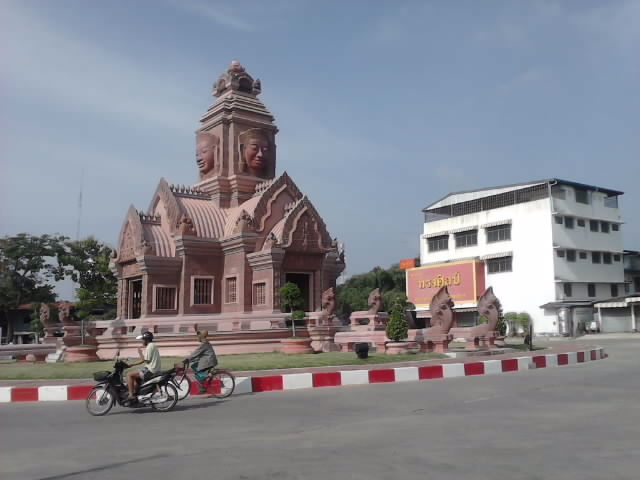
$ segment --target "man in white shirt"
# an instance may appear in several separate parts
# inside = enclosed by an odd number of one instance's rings
[[[159,352],[153,341],[153,334],[148,331],[135,338],[142,340],[145,349],[143,353],[141,348],[138,351],[142,360],[131,363],[129,367],[145,364],[142,369],[135,371],[130,371],[127,376],[127,380],[130,400],[135,399],[139,385],[161,372],[161,362]]]

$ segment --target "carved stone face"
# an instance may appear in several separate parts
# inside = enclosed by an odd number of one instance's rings
[[[196,160],[201,177],[203,177],[213,171],[216,165],[216,144],[214,140],[211,136],[203,136],[197,141]]]
[[[250,138],[244,148],[244,159],[249,170],[249,173],[256,176],[264,171],[268,165],[269,157],[269,143],[266,139],[258,138]]]
[[[451,308],[451,304],[450,300],[445,300],[440,303],[437,307],[436,315],[438,322],[442,327],[443,331],[447,332],[451,326],[453,319],[453,312]]]

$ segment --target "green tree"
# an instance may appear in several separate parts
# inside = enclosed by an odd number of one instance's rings
[[[13,333],[11,324],[8,317],[8,311],[16,308],[21,304],[37,302],[51,302],[55,301],[54,285],[49,282],[54,279],[57,266],[55,260],[62,250],[65,236],[49,235],[36,236],[24,233],[13,236],[6,236],[0,239],[0,310],[6,319],[8,327],[7,336],[11,337]]]
[[[378,266],[374,268],[369,272],[353,276],[344,283],[336,288],[337,296],[337,310],[347,317],[352,311],[368,310],[367,300],[370,293],[374,288],[379,288],[384,300],[385,305],[393,305],[396,300],[402,300],[406,301],[405,286],[406,282],[405,271],[400,269],[398,263],[385,270]]]
[[[386,336],[393,342],[399,342],[407,338],[408,330],[408,324],[406,318],[405,304],[401,301],[397,301],[392,305],[389,321],[386,328]]]
[[[76,291],[78,301],[76,305],[76,315],[82,320],[89,318],[94,310],[104,310],[109,311],[115,309],[117,294],[117,280],[108,266],[112,249],[92,236],[80,241],[65,241],[64,248],[58,258],[59,267],[57,271],[57,279],[69,277],[80,286]]]
[[[297,284],[287,282],[281,287],[279,291],[281,299],[281,302],[287,312],[292,312],[291,318],[292,326],[292,332],[294,337],[296,336],[295,323],[300,316],[298,312],[294,312],[293,310],[304,305],[304,299],[301,291]],[[304,312],[302,312],[302,318],[304,318]]]

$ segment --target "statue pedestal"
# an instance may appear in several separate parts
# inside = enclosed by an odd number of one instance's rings
[[[410,329],[408,333],[408,339],[410,342],[414,342],[420,347],[420,351],[424,353],[430,352],[443,353],[447,353],[449,343],[453,340],[453,336],[449,333],[443,333],[441,327],[431,327],[433,328],[417,329]]]
[[[44,344],[50,345],[61,346],[62,342],[61,338],[55,336],[55,332],[56,333],[61,330],[63,324],[49,324],[44,327],[45,332],[45,336],[42,342]]]
[[[340,347],[335,343],[334,339],[336,334],[340,329],[340,327],[334,326],[322,326],[312,327],[308,327],[309,336],[311,339],[311,347],[314,352],[325,352],[323,353],[340,351]]]
[[[89,329],[85,324],[85,330],[84,343],[82,337],[82,326],[75,324],[66,324],[63,326],[64,334],[62,340],[65,346],[72,347],[83,344],[84,345],[90,345],[94,346],[97,345],[97,341],[94,336],[89,334]]]
[[[389,341],[384,330],[370,331],[360,330],[362,331],[355,331],[339,332],[335,334],[334,341],[340,348],[342,352],[354,352],[354,343],[367,343],[374,346],[377,353],[385,353],[386,349],[386,343]]]
[[[352,312],[350,319],[351,321],[351,331],[375,331],[382,330],[384,331],[389,320],[388,314],[385,312],[372,313],[365,311]]]

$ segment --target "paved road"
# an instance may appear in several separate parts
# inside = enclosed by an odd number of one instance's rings
[[[469,377],[402,384],[372,385],[246,395],[223,401],[193,399],[180,404],[175,412],[164,413],[116,408],[106,418],[89,417],[82,402],[0,405],[0,479],[13,479],[279,479],[475,479],[555,479],[598,480],[637,479],[640,462],[640,339],[598,340],[610,353],[610,359],[581,365],[485,377]]]

